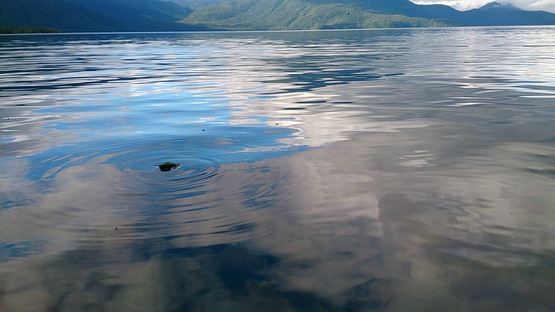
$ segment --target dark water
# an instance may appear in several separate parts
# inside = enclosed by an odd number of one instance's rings
[[[251,33],[90,34],[0,37],[0,311],[549,311],[555,309],[555,40],[555,27],[477,28]],[[170,160],[182,166],[162,173],[156,165]]]

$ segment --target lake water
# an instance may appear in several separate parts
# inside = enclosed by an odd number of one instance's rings
[[[553,311],[555,307],[555,27],[517,27],[513,28],[454,28],[301,32],[76,34],[0,36],[0,311]],[[166,162],[180,163],[180,167],[162,172],[156,165]]]

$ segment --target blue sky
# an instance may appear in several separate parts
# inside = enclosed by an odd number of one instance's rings
[[[555,13],[555,0],[497,0],[497,2],[504,3],[510,3],[517,7],[527,10],[542,10],[551,12]],[[413,2],[419,4],[443,4],[448,5],[460,10],[465,10],[474,8],[479,7],[495,0],[410,0]]]

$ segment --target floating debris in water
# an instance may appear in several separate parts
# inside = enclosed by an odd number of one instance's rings
[[[180,164],[175,163],[171,162],[165,162],[163,163],[155,166],[159,167],[160,171],[164,171],[162,172],[173,170],[171,169],[175,169],[181,166],[180,165]]]

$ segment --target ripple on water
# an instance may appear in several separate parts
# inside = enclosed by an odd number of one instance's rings
[[[241,152],[245,147],[243,143],[230,144],[222,146],[215,143],[218,139],[187,137],[170,137],[156,138],[142,136],[138,139],[127,137],[76,143],[47,150],[43,152],[14,160],[27,169],[21,171],[22,179],[29,180],[27,185],[21,185],[14,192],[33,194],[32,201],[23,201],[12,205],[10,215],[6,219],[39,229],[44,229],[54,237],[71,235],[72,239],[90,241],[102,236],[106,239],[133,240],[149,238],[172,239],[176,237],[205,237],[212,239],[219,237],[248,236],[255,228],[253,218],[248,212],[275,205],[279,200],[277,185],[271,174],[252,162],[260,153]],[[181,167],[165,172],[161,171],[156,165],[167,161],[179,163]]]

